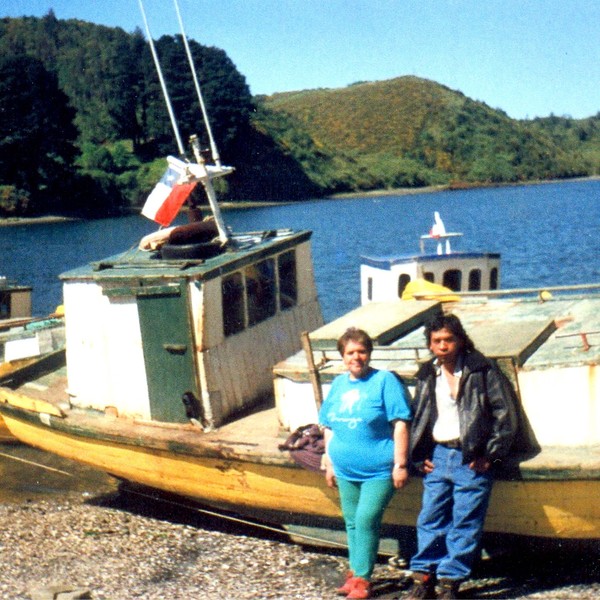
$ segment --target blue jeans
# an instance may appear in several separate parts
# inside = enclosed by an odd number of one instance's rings
[[[462,452],[436,444],[432,459],[435,467],[433,471],[425,476],[422,506],[417,522],[417,535],[418,549],[416,555],[412,558],[410,568],[414,571],[436,574],[438,578],[461,580],[469,576],[478,551],[493,482],[491,473],[477,473],[462,463]]]
[[[380,535],[380,530],[383,514],[394,493],[393,482],[391,478],[385,479],[373,479],[362,482],[352,481],[336,478],[340,495],[341,506],[346,528],[349,553],[349,566],[355,576],[370,580],[377,557]]]

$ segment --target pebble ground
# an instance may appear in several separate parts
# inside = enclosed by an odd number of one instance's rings
[[[285,536],[226,521],[150,497],[114,492],[98,497],[81,494],[72,494],[62,498],[0,505],[0,598],[35,600],[46,598],[92,598],[96,600],[167,599],[328,599],[339,598],[333,591],[346,569],[345,552],[304,547],[290,542]],[[507,548],[504,554],[481,562],[474,573],[474,579],[463,586],[462,598],[485,598],[588,599],[600,597],[600,553],[594,544],[545,548],[528,544]],[[376,568],[374,579],[374,597],[400,599],[406,596],[408,581],[403,572],[383,561]]]

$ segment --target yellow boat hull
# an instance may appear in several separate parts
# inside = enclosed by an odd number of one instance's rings
[[[285,522],[301,516],[304,521],[341,520],[337,492],[326,487],[322,475],[290,465],[265,464],[240,457],[222,458],[193,456],[135,445],[93,439],[57,430],[5,414],[5,421],[12,434],[27,444],[92,466],[128,481],[188,497],[216,507],[235,509],[262,518]],[[525,480],[521,481],[496,481],[486,522],[486,531],[518,535],[562,539],[600,539],[600,480]],[[412,478],[406,488],[396,494],[385,514],[384,522],[389,525],[414,526],[421,502],[421,484],[419,478]]]

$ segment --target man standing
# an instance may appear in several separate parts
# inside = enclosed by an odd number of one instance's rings
[[[411,458],[414,466],[425,474],[422,507],[417,522],[417,552],[410,562],[414,582],[409,598],[457,598],[460,583],[469,576],[478,551],[493,481],[492,473],[510,454],[519,429],[519,405],[509,382],[496,366],[475,348],[458,318],[453,315],[439,315],[425,327],[426,340],[434,357],[418,370],[413,409],[414,415],[411,436]],[[442,591],[436,596],[436,582]]]

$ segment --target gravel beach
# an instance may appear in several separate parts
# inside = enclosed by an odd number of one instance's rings
[[[125,600],[134,598],[153,599],[212,599],[281,598],[326,599],[339,597],[332,591],[346,569],[345,553],[307,548],[289,542],[283,535],[261,531],[142,496],[114,492],[99,496],[72,494],[59,498],[0,505],[1,598],[36,600],[78,598]],[[527,546],[481,563],[461,594],[465,598],[600,598],[600,556],[595,547],[542,549]],[[409,585],[402,571],[382,562],[377,566],[374,578],[375,598],[403,598]]]

